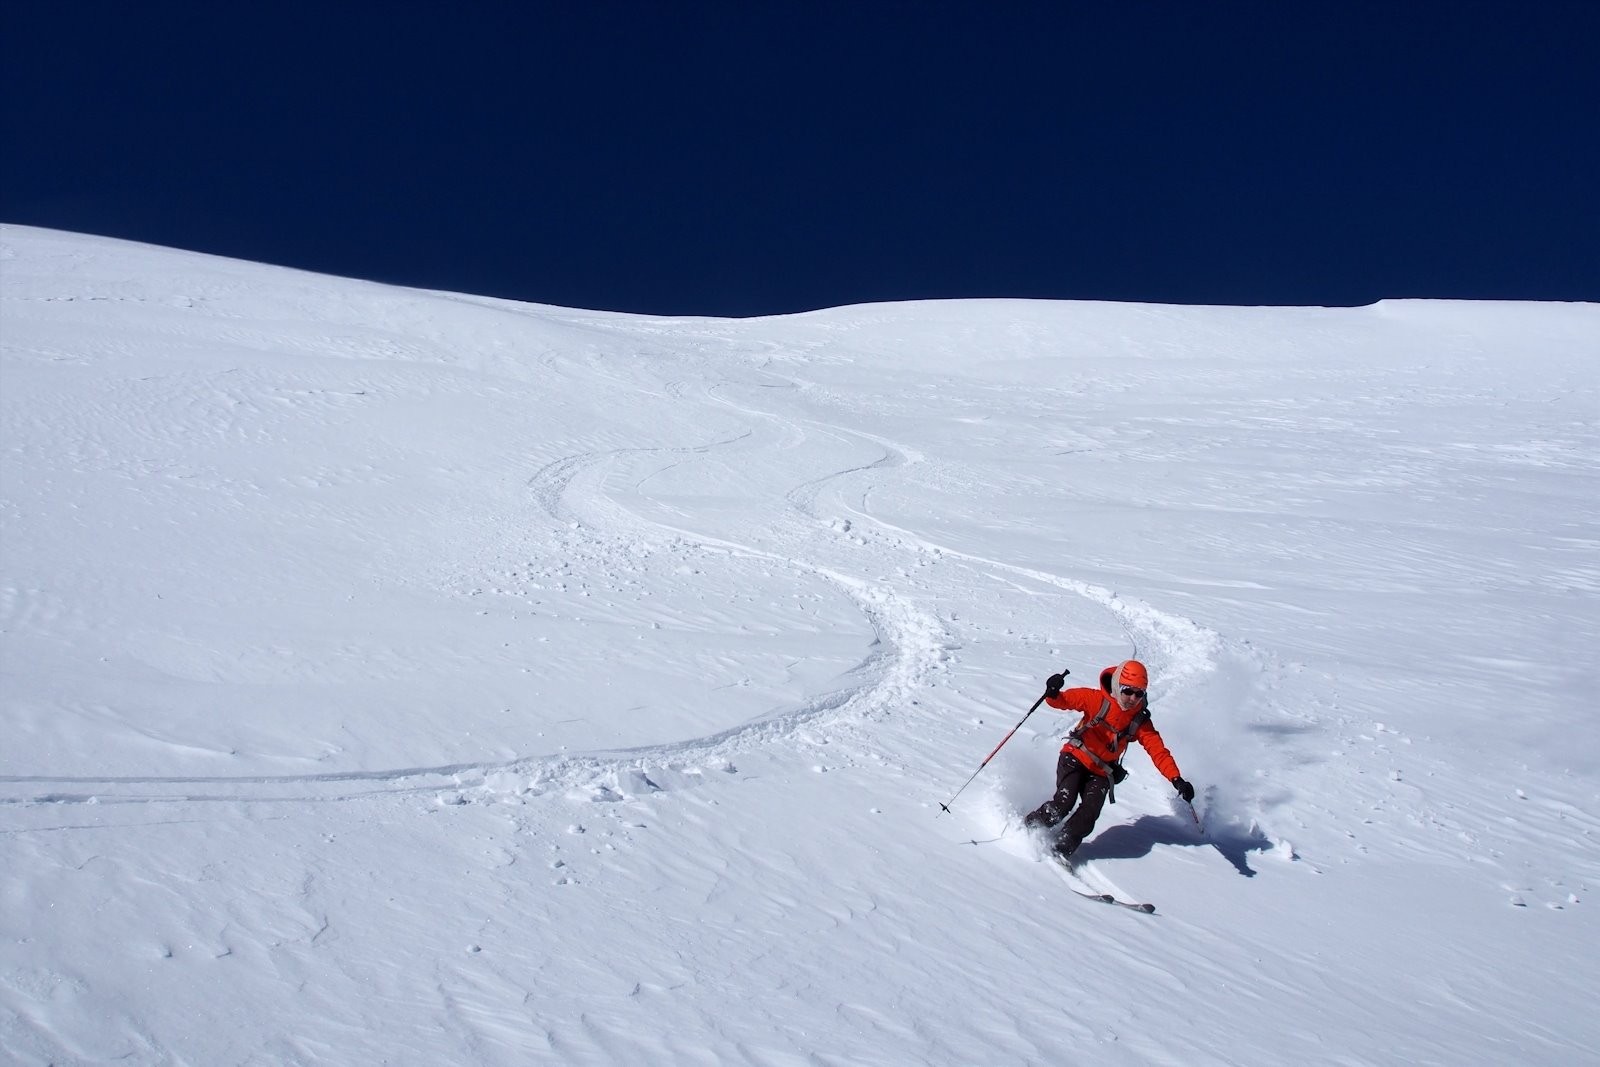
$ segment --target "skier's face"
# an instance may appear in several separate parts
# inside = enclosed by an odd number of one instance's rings
[[[1117,697],[1118,704],[1125,710],[1133,711],[1145,702],[1146,694],[1144,690],[1131,687],[1122,687],[1118,690]]]

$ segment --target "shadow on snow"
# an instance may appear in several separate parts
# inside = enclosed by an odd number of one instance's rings
[[[1207,828],[1203,834],[1193,823],[1172,815],[1145,815],[1130,823],[1111,827],[1082,844],[1076,857],[1085,860],[1136,859],[1149,855],[1158,844],[1216,848],[1242,876],[1252,877],[1257,873],[1248,864],[1249,853],[1268,851],[1273,844],[1256,826],[1220,825]]]

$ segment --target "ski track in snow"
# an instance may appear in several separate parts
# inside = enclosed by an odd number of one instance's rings
[[[792,537],[800,547],[795,555],[771,551],[632,514],[605,493],[604,474],[619,459],[659,456],[691,459],[752,442],[758,432],[755,427],[707,443],[672,447],[625,447],[575,452],[544,464],[528,480],[528,490],[545,514],[575,534],[594,557],[619,561],[624,546],[639,543],[766,562],[829,583],[853,602],[873,634],[868,654],[830,689],[797,706],[780,708],[710,736],[622,750],[344,773],[229,777],[0,777],[0,804],[146,804],[170,802],[332,802],[432,794],[457,804],[477,792],[615,798],[661,792],[664,782],[687,785],[706,781],[705,769],[728,770],[743,753],[775,744],[794,745],[846,722],[867,720],[907,704],[953,654],[954,642],[943,622],[888,583],[876,582],[805,557],[817,541],[853,535],[825,517],[819,501],[832,497],[842,510],[883,534],[875,543],[902,558],[960,560],[981,570],[1030,580],[1094,602],[1122,622],[1132,656],[1144,657],[1159,674],[1161,692],[1172,692],[1215,669],[1220,636],[1186,619],[1088,583],[944,545],[894,525],[865,509],[876,478],[924,462],[920,454],[886,438],[851,428],[792,418],[734,403],[718,392],[726,381],[675,378],[663,384],[662,394],[680,403],[699,400],[773,426],[783,442],[801,441],[814,434],[879,450],[878,459],[820,474],[782,492],[789,516],[804,519],[810,529]],[[849,482],[856,506],[845,501],[842,485]],[[899,563],[893,559],[872,569],[891,572]],[[796,390],[796,383],[783,378],[781,388]],[[930,592],[913,582],[909,593]]]
[[[843,676],[838,687],[795,707],[779,709],[746,723],[706,737],[615,753],[597,753],[554,761],[517,761],[504,769],[532,773],[535,782],[566,785],[618,779],[659,766],[678,772],[691,765],[727,766],[741,753],[773,743],[798,743],[803,729],[824,731],[839,721],[869,719],[905,702],[947,653],[949,642],[939,620],[884,584],[875,583],[812,560],[706,534],[657,520],[642,519],[607,499],[596,477],[609,462],[622,456],[659,454],[692,457],[752,440],[757,430],[751,429],[722,441],[687,448],[629,449],[575,454],[544,466],[530,482],[542,506],[555,519],[574,520],[595,545],[625,545],[641,539],[767,563],[829,583],[854,603],[873,634],[868,655]],[[825,474],[785,494],[793,510],[810,519],[817,532],[832,533],[799,502],[804,493],[861,470],[904,463],[904,454],[892,449],[882,460],[865,468],[849,468]],[[665,386],[665,394],[681,402],[692,392],[685,380],[675,379]],[[777,419],[788,440],[804,439],[804,429]],[[701,384],[700,394],[713,397],[717,381]],[[592,528],[584,518],[600,516]]]
[[[953,641],[939,620],[890,588],[798,557],[779,554],[656,521],[641,531],[640,520],[605,500],[595,477],[607,462],[620,456],[659,453],[694,456],[752,439],[754,430],[708,445],[668,449],[623,449],[575,454],[544,466],[530,483],[545,510],[556,520],[602,511],[610,529],[590,535],[597,541],[625,542],[653,532],[706,550],[770,562],[829,581],[855,602],[874,632],[873,652],[850,672],[853,683],[808,703],[708,737],[616,754],[601,753],[553,762],[515,761],[504,770],[533,771],[535,782],[563,784],[625,781],[631,773],[655,789],[648,775],[652,765],[678,771],[695,764],[730,765],[734,757],[754,747],[798,741],[802,727],[826,729],[848,719],[860,719],[906,703],[952,650]],[[979,568],[1034,580],[1091,601],[1121,620],[1128,637],[1131,656],[1142,656],[1161,673],[1163,692],[1173,692],[1216,669],[1221,636],[1189,620],[1082,581],[951,548],[910,532],[840,500],[845,510],[880,530],[890,550],[906,558],[938,557],[966,561]],[[790,488],[782,494],[791,511],[809,519],[816,534],[835,538],[840,532],[823,514],[818,501],[846,482],[924,462],[920,453],[883,437],[840,426],[789,418],[735,403],[720,394],[721,380],[703,385],[702,395],[745,416],[778,423],[787,440],[803,440],[809,433],[869,444],[882,452],[876,460],[827,472]],[[669,384],[667,394],[681,400],[690,392],[681,379]],[[853,494],[864,502],[875,484],[869,477]],[[565,503],[580,480],[584,486],[577,508]],[[877,569],[894,569],[893,561]]]
[[[143,777],[0,777],[0,804],[144,804],[168,802],[330,802],[435,793],[454,804],[473,791],[510,792],[522,796],[588,794],[604,799],[661,791],[663,782],[692,783],[703,779],[703,767],[726,771],[739,754],[776,742],[799,743],[802,729],[823,731],[843,719],[866,719],[905,702],[945,654],[948,642],[939,621],[891,589],[823,565],[635,517],[607,497],[599,483],[608,463],[628,456],[699,456],[749,440],[754,430],[708,444],[668,448],[635,447],[577,452],[546,464],[528,479],[529,492],[552,519],[568,524],[600,559],[619,559],[616,548],[642,539],[686,550],[764,561],[827,581],[854,603],[873,633],[868,654],[831,689],[798,706],[777,709],[754,720],[705,737],[631,749],[551,757],[520,757],[506,761],[340,773],[271,776]],[[895,451],[881,463],[827,474],[790,493],[793,499],[861,469],[904,463],[904,455]],[[687,391],[683,380],[669,383],[666,394],[680,399]]]

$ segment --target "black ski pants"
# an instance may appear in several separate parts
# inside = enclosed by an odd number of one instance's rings
[[[1076,848],[1092,831],[1106,801],[1110,784],[1108,779],[1093,772],[1067,750],[1059,756],[1056,774],[1056,792],[1032,814],[1038,818],[1029,821],[1041,821],[1047,826],[1055,824],[1065,817],[1067,821],[1060,831],[1058,847],[1068,851]]]

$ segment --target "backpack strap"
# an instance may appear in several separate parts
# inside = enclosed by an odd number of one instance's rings
[[[1120,754],[1116,761],[1108,763],[1086,747],[1081,738],[1085,731],[1104,724],[1114,703],[1109,696],[1103,696],[1101,706],[1092,718],[1085,717],[1071,732],[1064,747],[1070,748],[1081,754],[1085,761],[1108,781],[1108,802],[1115,804],[1116,771],[1121,765]],[[1114,750],[1122,752],[1150,718],[1147,705],[1133,715],[1125,727],[1113,730],[1114,738]]]

